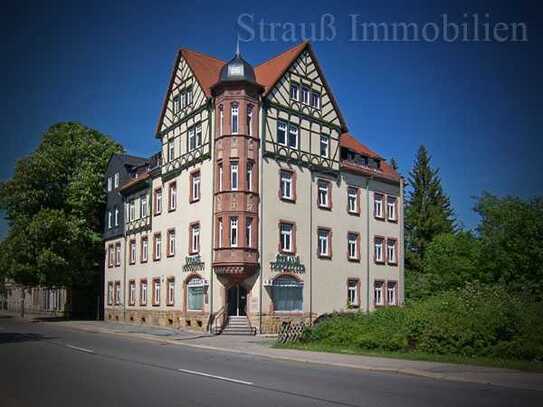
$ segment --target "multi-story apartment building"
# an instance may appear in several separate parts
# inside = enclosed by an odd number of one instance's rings
[[[305,42],[253,68],[238,54],[228,63],[194,51],[181,48],[175,62],[156,132],[162,148],[160,160],[141,160],[127,171],[127,180],[121,180],[117,188],[123,202],[125,219],[122,234],[110,235],[106,229],[105,319],[123,319],[129,321],[207,329],[212,323],[222,327],[233,316],[247,318],[247,323],[260,332],[275,332],[283,320],[311,321],[320,315],[334,311],[369,311],[378,307],[400,305],[403,300],[403,194],[401,177],[382,157],[359,142],[350,134],[311,45]],[[116,216],[109,205],[107,225],[113,227]]]

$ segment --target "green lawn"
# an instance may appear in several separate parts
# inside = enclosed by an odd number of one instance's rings
[[[529,361],[511,360],[492,358],[484,358],[480,357],[474,358],[455,355],[450,355],[432,354],[420,352],[401,352],[367,351],[343,346],[330,345],[326,345],[318,343],[292,343],[284,344],[276,343],[272,346],[275,348],[305,350],[309,351],[324,352],[370,356],[398,359],[440,362],[446,363],[465,364],[493,367],[516,369],[525,371],[536,372],[543,372],[543,362],[539,361]]]

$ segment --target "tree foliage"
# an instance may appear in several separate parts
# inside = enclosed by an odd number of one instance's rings
[[[480,199],[474,209],[481,215],[481,220],[478,230],[480,236],[481,250],[480,268],[488,280],[506,286],[510,288],[543,301],[543,201],[542,197],[526,200],[515,197],[498,198],[486,193]]]
[[[10,278],[23,285],[70,286],[86,285],[94,280],[99,269],[103,249],[101,245],[105,202],[104,173],[111,154],[123,151],[121,146],[97,131],[76,123],[55,124],[48,129],[35,152],[17,162],[14,176],[9,180],[0,184],[0,207],[5,213],[10,227],[7,238],[2,243],[3,249],[2,264]]]
[[[424,146],[420,146],[417,155],[414,166],[408,177],[409,186],[406,203],[405,219],[406,239],[406,259],[408,272],[418,272],[422,271],[424,256],[427,247],[435,236],[445,233],[451,233],[455,231],[455,221],[449,198],[444,192],[441,183],[438,170],[431,167],[431,158]]]

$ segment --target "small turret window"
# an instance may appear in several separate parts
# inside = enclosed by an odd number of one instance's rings
[[[234,134],[238,134],[239,120],[239,108],[238,104],[232,104],[231,109],[231,133]]]

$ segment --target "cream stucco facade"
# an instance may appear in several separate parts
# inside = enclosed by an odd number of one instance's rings
[[[105,240],[105,319],[203,329],[223,328],[231,316],[246,317],[250,327],[259,332],[276,332],[283,320],[303,320],[309,323],[320,315],[336,311],[367,312],[381,306],[397,306],[403,303],[403,202],[401,177],[380,156],[359,143],[350,135],[310,45],[304,43],[253,69],[238,54],[229,64],[190,50],[181,50],[175,65],[157,130],[161,146],[160,161],[148,160],[130,167],[130,179],[110,193],[121,195],[124,205],[124,230],[121,235]]]

